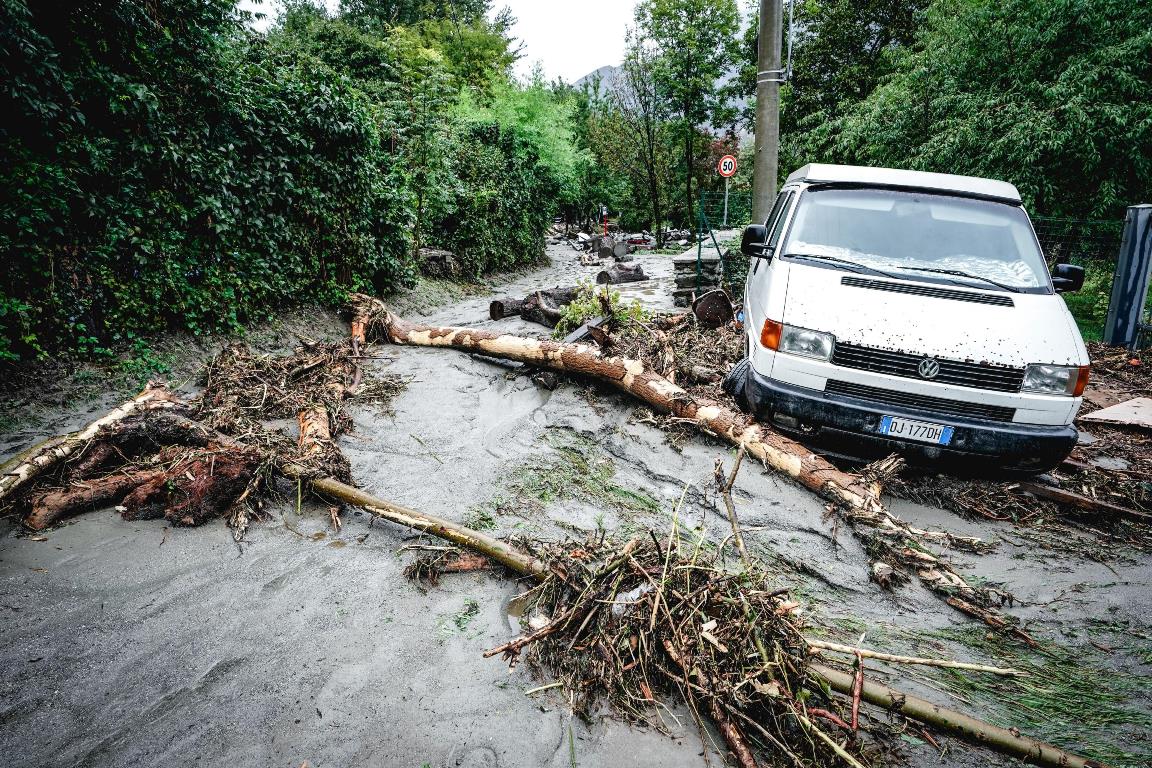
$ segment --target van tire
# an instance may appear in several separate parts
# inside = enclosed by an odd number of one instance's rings
[[[722,390],[733,398],[742,411],[746,413],[750,411],[750,407],[747,397],[747,384],[750,368],[750,360],[746,356],[734,366],[724,379],[722,385]]]

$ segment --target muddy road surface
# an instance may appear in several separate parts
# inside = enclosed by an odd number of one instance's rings
[[[495,573],[446,574],[437,588],[413,584],[402,573],[419,548],[439,543],[350,510],[335,532],[324,504],[296,501],[296,488],[281,485],[282,496],[239,548],[221,521],[198,529],[174,529],[161,522],[124,522],[112,509],[86,514],[40,536],[28,536],[11,518],[0,523],[0,748],[7,766],[275,765],[524,768],[539,766],[695,766],[724,764],[715,734],[701,733],[682,707],[660,709],[672,737],[603,716],[587,722],[571,716],[561,689],[533,690],[552,682],[480,654],[519,633],[511,601],[526,585]],[[1017,600],[1010,609],[1042,644],[1036,652],[990,633],[914,583],[886,592],[871,581],[867,554],[812,493],[748,463],[736,479],[736,502],[748,545],[802,601],[812,634],[888,651],[1021,667],[1031,675],[1012,681],[924,668],[878,669],[875,676],[942,703],[1123,766],[1152,765],[1152,556],[1144,548],[1056,520],[1021,528],[891,500],[892,509],[917,524],[981,537],[998,545],[990,555],[953,554],[957,570],[975,582],[1002,584]],[[554,539],[603,531],[623,537],[676,524],[719,543],[729,532],[712,476],[714,460],[732,461],[730,448],[702,436],[669,436],[625,396],[587,382],[565,381],[553,392],[489,362],[445,350],[377,347],[372,365],[409,379],[390,411],[366,406],[355,411],[356,432],[342,443],[357,482],[375,495],[501,535]],[[1015,764],[953,739],[908,730],[897,747],[907,765],[975,766]],[[59,408],[34,426],[11,425],[0,439],[5,454],[94,418],[115,398],[107,396]],[[566,246],[552,247],[553,266],[513,279],[499,292],[515,296],[592,274]],[[489,322],[488,295],[463,298],[424,314],[435,322],[542,332],[517,319]],[[656,308],[667,307],[671,257],[646,257],[645,268],[659,279],[625,291]],[[319,317],[310,331],[315,338],[339,337],[344,329],[335,317]]]

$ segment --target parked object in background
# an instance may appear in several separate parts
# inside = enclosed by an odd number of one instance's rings
[[[889,169],[812,164],[790,175],[767,221],[746,228],[741,250],[752,259],[743,298],[749,358],[742,389],[746,406],[759,417],[836,453],[859,457],[898,452],[915,461],[954,459],[1023,472],[1042,472],[1059,464],[1076,444],[1075,418],[1088,377],[1088,355],[1073,319],[1058,292],[1078,289],[1084,280],[1083,268],[1059,264],[1050,275],[1015,186],[990,179]]]
[[[1103,339],[1106,343],[1135,350],[1141,345],[1143,339],[1152,333],[1152,327],[1146,322],[1147,302],[1152,274],[1152,205],[1131,206],[1127,213],[1123,238],[1113,284],[1105,330]]]

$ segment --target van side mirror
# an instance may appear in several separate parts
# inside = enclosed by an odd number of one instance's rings
[[[1053,286],[1057,292],[1074,292],[1081,289],[1085,281],[1085,272],[1084,267],[1070,264],[1057,264],[1052,271]]]
[[[768,235],[768,230],[766,226],[758,224],[751,224],[744,229],[741,242],[741,253],[750,258],[771,258],[771,248],[767,245]]]

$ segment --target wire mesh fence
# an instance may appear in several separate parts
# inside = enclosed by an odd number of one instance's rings
[[[1084,266],[1086,274],[1085,285],[1081,291],[1063,295],[1086,340],[1099,340],[1103,334],[1123,231],[1123,220],[1106,221],[1043,217],[1035,217],[1032,221],[1049,267],[1059,263],[1066,263]]]
[[[751,193],[731,191],[728,194],[727,209],[725,217],[725,194],[722,190],[718,192],[700,192],[700,205],[708,221],[713,228],[719,229],[743,227],[751,222],[753,197]]]

